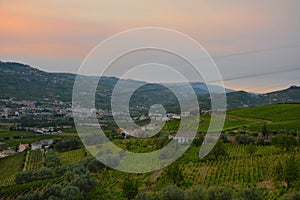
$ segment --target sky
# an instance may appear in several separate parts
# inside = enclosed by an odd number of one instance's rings
[[[234,89],[261,93],[286,88],[292,85],[300,85],[299,79],[300,71],[300,0],[265,0],[241,1],[235,0],[219,1],[191,0],[181,1],[175,0],[163,1],[153,0],[149,1],[141,0],[111,0],[107,1],[97,0],[84,1],[80,0],[56,0],[46,1],[28,0],[24,1],[18,0],[0,0],[0,61],[12,61],[24,63],[48,72],[69,72],[76,73],[85,58],[94,47],[110,36],[126,30],[141,27],[161,27],[175,30],[190,36],[203,46],[213,58],[221,73],[226,87]],[[168,72],[162,72],[159,76],[167,76]]]

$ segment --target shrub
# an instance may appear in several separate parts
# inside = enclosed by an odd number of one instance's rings
[[[284,134],[281,134],[277,135],[271,139],[271,144],[279,148],[284,151],[290,151],[294,149],[294,147],[298,145],[298,141],[292,136],[291,136]]]
[[[151,197],[146,195],[145,193],[141,192],[137,194],[135,198],[135,200],[152,200],[155,199]]]
[[[237,194],[236,199],[239,200],[262,200],[263,198],[262,192],[259,190],[255,188],[247,188],[243,190],[242,190]]]
[[[73,139],[71,140],[67,140],[58,142],[55,146],[55,150],[61,152],[72,150],[80,148],[80,143],[77,139]]]
[[[204,200],[206,199],[206,195],[204,191],[201,189],[195,189],[187,191],[185,196],[187,197],[184,199],[189,200]]]
[[[233,197],[233,193],[231,189],[227,188],[222,188],[218,189],[214,189],[209,191],[208,194],[208,200],[231,200]]]
[[[177,187],[173,185],[170,185],[162,189],[161,194],[161,199],[164,200],[184,200],[185,198],[184,192],[180,189]]]

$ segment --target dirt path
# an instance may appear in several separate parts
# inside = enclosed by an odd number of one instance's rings
[[[227,118],[230,119],[236,119],[243,120],[251,122],[262,123],[270,123],[273,121],[262,119],[252,118],[240,116],[235,115],[227,114]]]

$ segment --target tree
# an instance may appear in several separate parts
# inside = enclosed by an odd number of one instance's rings
[[[127,176],[124,181],[122,185],[123,195],[129,200],[134,199],[135,197],[138,193],[138,186],[136,180],[133,179],[128,176]]]
[[[299,200],[300,198],[300,192],[299,191],[292,194],[287,194],[285,195],[280,199],[285,200]]]
[[[135,198],[135,200],[152,200],[153,198],[149,196],[148,197],[145,193],[141,192],[137,194]]]
[[[222,188],[218,189],[213,189],[209,191],[208,196],[208,200],[231,200],[233,197],[233,193],[231,189],[227,188]]]
[[[16,184],[20,184],[30,182],[32,181],[32,173],[29,171],[26,171],[18,173],[15,175],[15,182]]]
[[[79,188],[75,186],[68,185],[66,186],[62,189],[62,195],[64,200],[69,200],[80,199],[82,195],[81,194]]]
[[[173,164],[168,166],[166,170],[166,175],[168,179],[173,183],[171,184],[179,185],[182,181],[184,178],[182,170],[177,163],[173,163]]]
[[[50,168],[54,168],[61,165],[60,160],[60,159],[57,155],[54,150],[49,150],[46,154],[45,158],[46,162],[46,167]]]
[[[249,144],[254,142],[254,138],[251,136],[243,134],[239,134],[235,136],[235,141],[239,143],[240,144]]]
[[[199,146],[197,147],[201,146],[204,140],[204,136],[201,134],[197,137],[199,138],[195,138],[192,143],[194,146]]]
[[[268,139],[268,133],[266,125],[267,124],[263,124],[262,129],[262,134],[264,137],[264,138]]]
[[[62,186],[60,185],[55,185],[47,184],[43,193],[41,196],[41,199],[49,199],[58,200],[62,199],[63,195],[62,194]]]
[[[247,151],[251,157],[257,150],[257,148],[255,144],[250,144],[249,146],[248,144]]]
[[[285,182],[287,190],[291,189],[290,188],[299,184],[300,176],[300,165],[299,160],[295,157],[295,153],[292,153],[291,155],[281,160],[279,160],[275,167],[273,171],[274,180],[277,181],[281,182]]]
[[[97,183],[94,177],[92,177],[89,173],[85,173],[85,174],[79,176],[75,176],[75,178],[70,182],[70,186],[71,185],[78,187],[83,194],[83,195],[87,195],[88,193],[89,192],[96,187]]]
[[[81,163],[86,169],[92,173],[96,173],[97,172],[101,169],[105,168],[106,166],[102,163],[94,158],[85,158]]]
[[[75,164],[69,167],[69,168],[64,175],[65,179],[65,183],[69,185],[78,187],[81,193],[86,196],[88,193],[89,192],[96,187],[97,183],[94,177],[90,175],[89,171],[83,166],[79,164]]]
[[[161,194],[161,200],[184,200],[185,198],[184,192],[176,186],[172,185],[170,185],[162,189]]]
[[[226,150],[223,142],[222,141],[218,141],[210,153],[210,154],[214,156],[217,161],[221,156],[225,156],[226,154]]]
[[[298,141],[292,136],[291,136],[284,134],[279,134],[272,138],[271,143],[273,145],[279,148],[284,151],[290,151],[292,150],[298,145]]]
[[[263,195],[262,195],[261,191],[255,188],[247,188],[243,190],[238,193],[236,199],[241,200],[261,200],[263,199]]]
[[[184,199],[189,200],[206,200],[206,196],[205,192],[201,189],[195,189],[187,191],[186,196],[186,198]]]
[[[17,200],[41,200],[41,199],[38,193],[36,192],[34,192],[30,194],[23,195],[17,198]]]
[[[72,150],[80,148],[80,142],[76,139],[70,139],[72,140],[67,140],[58,142],[55,146],[54,145],[56,151],[62,152],[65,151]],[[92,141],[96,141],[96,138],[92,138],[95,139]]]

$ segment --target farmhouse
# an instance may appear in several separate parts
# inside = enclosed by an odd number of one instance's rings
[[[22,152],[27,148],[29,147],[29,144],[20,144],[19,147],[18,152]]]
[[[43,145],[46,149],[47,148],[52,144],[53,144],[53,140],[51,139],[46,139],[42,140],[38,142],[32,143],[31,145],[31,149],[34,150],[38,149],[42,149]]]
[[[173,139],[177,141],[179,144],[183,144],[187,143],[192,142],[192,141],[194,138],[198,138],[197,137],[196,133],[190,132],[179,132],[176,134],[169,135],[169,139]]]
[[[31,144],[31,148],[32,150],[41,149],[42,147],[42,143],[40,142],[36,142]]]

